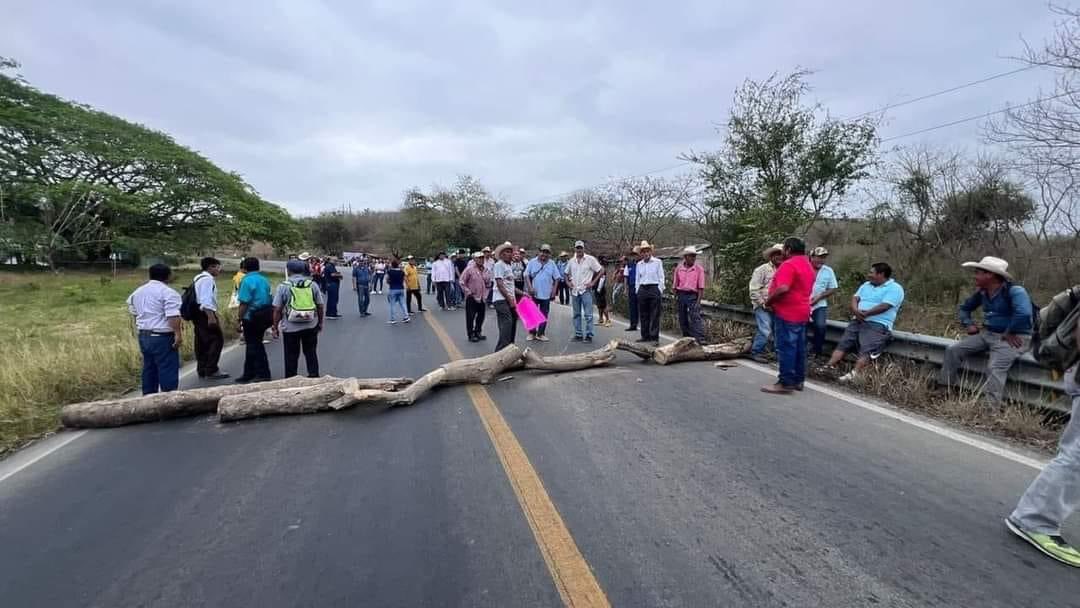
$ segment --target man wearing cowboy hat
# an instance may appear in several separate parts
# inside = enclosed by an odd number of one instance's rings
[[[575,251],[574,255],[567,264],[564,276],[570,290],[573,310],[573,321],[575,333],[573,340],[591,342],[594,334],[593,311],[594,306],[593,291],[603,272],[603,268],[595,257],[585,253],[585,243],[579,239],[575,244]]]
[[[696,263],[697,251],[692,245],[682,251],[683,263],[678,265],[675,269],[672,288],[677,298],[678,314],[679,322],[683,337],[693,337],[700,343],[704,343],[705,338],[700,306],[701,299],[705,288],[705,276],[704,269]]]
[[[750,357],[757,362],[764,363],[768,362],[764,354],[773,331],[773,319],[772,312],[763,305],[769,294],[768,290],[777,269],[782,261],[783,245],[775,244],[763,250],[762,255],[766,261],[754,270],[750,279],[748,288],[751,302],[753,306],[756,325],[756,332],[751,345]]]
[[[495,286],[495,293],[493,297],[499,331],[499,337],[495,350],[497,352],[514,343],[516,338],[517,314],[517,299],[525,294],[515,288],[513,270],[511,266],[514,254],[514,248],[509,241],[495,248],[494,254],[499,261],[494,264],[493,278]]]
[[[665,285],[665,277],[662,262],[657,258],[653,257],[653,246],[646,241],[642,241],[639,246],[641,259],[636,266],[636,282],[635,287],[638,300],[639,318],[641,337],[637,342],[646,342],[659,343],[660,333],[660,323],[662,308],[662,295]]]
[[[962,326],[966,328],[967,336],[948,347],[938,378],[938,384],[945,386],[955,385],[958,379],[958,371],[964,359],[975,354],[986,352],[988,357],[984,383],[980,389],[985,400],[995,407],[1002,401],[1007,373],[1013,364],[1029,347],[1033,329],[1032,304],[1029,294],[1023,287],[1013,284],[1006,260],[988,255],[978,262],[965,262],[962,267],[974,269],[975,292],[958,307],[958,317]],[[972,312],[982,307],[984,319],[981,328],[972,317]]]
[[[558,291],[559,303],[562,305],[570,305],[570,292],[568,284],[564,279],[558,283]],[[565,277],[567,265],[569,260],[569,254],[565,251],[561,251],[558,260],[556,264],[561,276]]]

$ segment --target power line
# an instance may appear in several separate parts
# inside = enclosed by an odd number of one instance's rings
[[[878,113],[916,103],[974,86],[1027,71],[1040,66],[1029,65],[1020,68],[995,74],[948,88],[922,95],[912,99],[897,103],[887,105],[846,118],[840,120],[854,120]],[[883,139],[878,143],[882,143],[964,123],[998,114],[1013,109],[1017,109],[1029,106],[1040,101],[1054,99],[1062,95],[1058,95],[1015,107],[1009,108],[959,120],[914,132]],[[582,190],[603,184],[607,182],[601,182],[583,186],[561,193],[534,198],[519,204],[523,206],[528,206],[539,202],[561,198]],[[654,175],[693,164],[688,161],[660,169],[653,170],[643,173],[614,179],[613,181],[622,181]]]
[[[933,131],[969,122],[986,118],[1013,110],[1019,110],[1039,103],[1074,94],[1070,91],[1047,97],[1042,98],[1017,106],[1012,106],[989,112],[952,121],[945,123],[882,139],[879,143],[884,143]]]

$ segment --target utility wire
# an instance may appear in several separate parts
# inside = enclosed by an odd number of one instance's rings
[[[1041,98],[1016,106],[1012,106],[989,112],[956,120],[941,124],[898,135],[882,139],[879,143],[884,143],[925,133],[973,121],[986,118],[1013,110],[1017,110],[1032,106],[1040,103],[1073,94],[1073,92],[1069,91],[1048,97]]]

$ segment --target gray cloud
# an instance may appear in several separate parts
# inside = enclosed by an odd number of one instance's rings
[[[680,152],[716,146],[715,124],[725,120],[733,90],[747,77],[761,78],[799,66],[814,69],[814,94],[836,115],[845,116],[1016,67],[1007,57],[1022,50],[1021,35],[1036,42],[1051,32],[1053,20],[1042,0],[879,3],[854,0],[808,2],[695,0],[681,3],[556,1],[539,3],[378,1],[374,2],[150,2],[60,0],[9,6],[0,25],[1,53],[21,60],[26,77],[39,87],[172,133],[178,140],[245,176],[263,195],[301,214],[339,206],[386,208],[396,206],[405,187],[451,181],[458,173],[472,173],[516,204],[623,175],[671,166]],[[1034,71],[895,110],[881,129],[886,137],[1024,101],[1050,81],[1050,75]],[[971,147],[979,145],[976,123],[934,132],[918,139]]]

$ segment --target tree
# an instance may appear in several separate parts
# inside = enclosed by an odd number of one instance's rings
[[[341,211],[322,212],[317,216],[305,219],[304,224],[307,241],[319,251],[327,253],[336,254],[344,250],[353,240],[346,218],[345,212]]]
[[[860,180],[867,176],[875,161],[876,129],[873,119],[838,120],[822,114],[821,105],[804,105],[803,98],[810,90],[805,80],[809,72],[800,70],[782,78],[774,75],[762,82],[748,80],[736,91],[721,150],[712,153],[689,153],[683,157],[700,165],[700,174],[706,186],[702,201],[691,198],[687,207],[704,236],[717,252],[720,286],[727,301],[746,301],[745,284],[763,246],[813,226]]]

